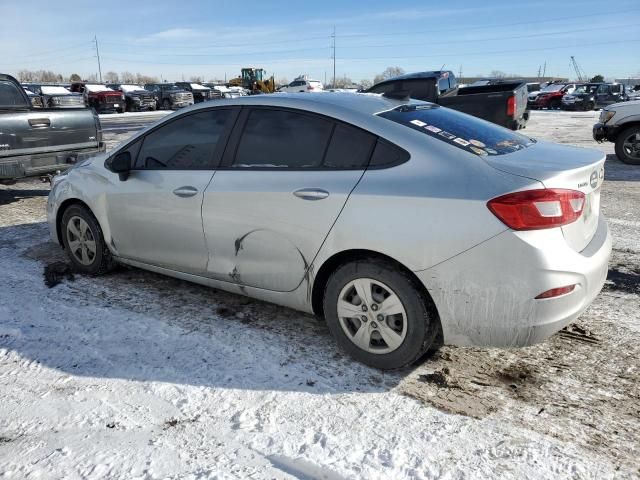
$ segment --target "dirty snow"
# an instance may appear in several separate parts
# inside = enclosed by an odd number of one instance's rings
[[[47,186],[30,180],[0,189],[0,419],[0,478],[141,479],[170,478],[426,479],[493,478],[638,478],[640,471],[638,432],[640,428],[640,183],[640,168],[626,166],[609,154],[601,202],[615,238],[608,285],[578,322],[543,344],[519,350],[444,347],[405,372],[383,373],[357,364],[337,350],[323,322],[297,312],[134,269],[121,269],[100,279],[78,276],[50,289],[43,284],[43,265],[65,259],[60,249],[48,242],[45,214]],[[589,131],[598,113],[534,112],[526,134],[614,153],[611,144],[595,145]],[[108,132],[110,146],[127,138],[141,124],[156,119],[160,113],[128,115],[131,122]]]

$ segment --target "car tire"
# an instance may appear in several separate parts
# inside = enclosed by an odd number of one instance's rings
[[[65,210],[62,217],[60,228],[63,244],[68,257],[76,272],[92,275],[100,275],[113,269],[115,262],[105,242],[101,227],[89,209],[81,205],[75,204]]]
[[[413,278],[391,262],[372,257],[341,265],[329,278],[324,293],[323,304],[325,319],[332,334],[341,348],[357,360],[372,367],[385,370],[402,368],[415,362],[432,346],[439,330],[435,308],[430,308],[430,301]],[[369,298],[363,302],[356,292],[360,291]],[[382,299],[391,301],[385,308]],[[382,315],[387,312],[399,312],[388,315]],[[344,313],[355,315],[348,318]]]
[[[555,100],[550,103],[548,108],[551,109],[555,110],[559,109],[561,105],[561,101],[557,100]]]
[[[165,110],[169,110],[171,109],[171,105],[169,100],[168,99],[164,99],[162,103],[162,108]]]
[[[640,165],[640,126],[633,126],[624,130],[617,135],[615,143],[615,152],[618,159],[627,164],[636,165]],[[635,135],[635,141],[633,139]]]
[[[586,102],[584,105],[584,111],[593,111],[595,106],[593,102]]]

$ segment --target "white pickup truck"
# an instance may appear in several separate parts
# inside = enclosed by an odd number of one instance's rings
[[[607,141],[614,142],[616,155],[622,162],[634,165],[640,165],[640,100],[618,103],[607,106],[601,112],[599,120],[593,127],[593,138],[599,142]]]

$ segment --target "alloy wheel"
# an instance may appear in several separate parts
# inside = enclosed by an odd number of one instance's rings
[[[624,140],[623,145],[623,149],[625,154],[629,157],[635,159],[640,159],[640,133],[635,132],[630,135]]]
[[[66,227],[69,250],[75,259],[81,264],[87,266],[91,265],[95,261],[97,249],[95,237],[88,224],[84,219],[78,216],[74,216],[69,219]]]
[[[349,339],[362,350],[376,354],[386,354],[397,350],[405,339],[407,331],[407,316],[406,311],[398,295],[389,287],[383,283],[370,278],[359,278],[349,282],[341,291],[338,298],[337,313],[340,326]]]

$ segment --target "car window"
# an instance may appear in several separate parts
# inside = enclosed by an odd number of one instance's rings
[[[323,158],[333,127],[332,122],[317,116],[282,110],[256,109],[250,112],[240,139],[233,164],[234,167],[255,167],[316,168],[321,166]]]
[[[609,86],[607,85],[600,85],[598,88],[597,93],[602,94],[610,93],[609,92]]]
[[[19,87],[8,81],[0,81],[0,107],[25,107],[29,105],[25,101],[23,94],[20,90]]]
[[[369,162],[377,137],[358,128],[342,124],[337,124],[334,130],[323,164],[326,168],[365,168]]]
[[[181,117],[157,129],[146,135],[142,148],[135,165],[135,169],[158,169],[189,170],[208,169],[215,168],[214,161],[214,153],[218,142],[224,133],[226,124],[231,114],[231,110],[216,109]]]
[[[483,120],[449,109],[433,105],[422,104],[424,105],[404,105],[377,115],[395,122],[461,149],[477,155],[499,155],[511,153],[525,148],[535,143],[535,141],[525,136]]]
[[[409,153],[385,140],[381,139],[378,139],[369,164],[370,168],[377,168],[394,166],[407,161],[410,157]]]
[[[438,82],[439,89],[440,93],[442,93],[446,92],[449,88],[449,82],[448,78],[440,78]]]

